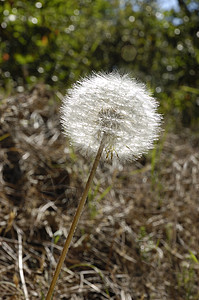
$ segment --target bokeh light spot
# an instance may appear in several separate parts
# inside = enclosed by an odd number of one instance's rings
[[[2,22],[1,25],[1,26],[4,30],[7,26],[7,23],[6,22]]]
[[[123,47],[121,53],[121,55],[124,60],[129,62],[134,60],[137,53],[136,49],[131,45],[127,45]]]
[[[135,17],[134,16],[130,16],[129,19],[130,22],[134,22],[135,21]]]
[[[184,47],[183,46],[180,42],[177,46],[177,50],[180,51],[182,51]]]
[[[52,78],[52,81],[57,82],[58,81],[58,77],[55,75],[54,75],[50,78]]]
[[[8,20],[12,22],[14,22],[16,19],[17,18],[16,15],[12,14],[11,13],[8,17]]]
[[[35,4],[36,8],[42,8],[42,3],[40,2],[36,2]]]
[[[178,35],[180,34],[180,29],[178,28],[177,27],[174,31],[175,34]]]
[[[162,87],[156,87],[156,89],[155,89],[157,93],[160,93],[162,91],[161,88]]]

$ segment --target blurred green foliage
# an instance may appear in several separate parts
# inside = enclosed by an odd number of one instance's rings
[[[28,0],[0,0],[0,83],[1,89],[15,88],[21,86],[34,84],[38,82],[44,82],[56,89],[63,91],[79,78],[93,71],[110,71],[117,69],[130,72],[135,77],[147,83],[161,103],[161,110],[188,126],[199,124],[199,6],[198,2],[189,0],[178,0],[178,10],[161,11],[157,1],[139,0],[130,1],[110,0],[42,0],[38,1]]]

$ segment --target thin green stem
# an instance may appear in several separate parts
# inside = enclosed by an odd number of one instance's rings
[[[68,236],[66,240],[58,263],[49,289],[46,298],[46,300],[51,300],[51,299],[54,289],[56,283],[62,267],[64,261],[70,245],[72,239],[77,225],[80,217],[82,213],[84,205],[86,201],[87,196],[97,168],[101,155],[103,151],[104,145],[103,138],[102,141],[100,145],[95,159],[89,176],[83,193],[82,197],[80,201],[75,215],[72,223],[70,229]]]

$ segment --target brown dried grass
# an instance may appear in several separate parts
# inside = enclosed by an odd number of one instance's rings
[[[199,158],[197,141],[188,130],[184,130],[179,134],[166,134],[148,157],[125,166],[113,166],[101,162],[95,178],[92,191],[89,195],[89,200],[81,219],[54,294],[54,299],[120,299],[124,300],[137,299],[199,299],[199,264],[198,260],[199,238],[198,232],[199,224]],[[79,198],[83,189],[92,162],[76,154],[60,132],[58,104],[44,86],[38,85],[29,93],[18,94],[2,101],[0,105],[0,255],[0,289],[1,299],[44,299],[57,261],[64,242]]]

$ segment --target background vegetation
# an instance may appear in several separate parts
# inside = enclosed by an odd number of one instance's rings
[[[187,126],[191,124],[195,126],[199,113],[199,92],[198,88],[199,80],[199,5],[197,1],[179,0],[177,10],[161,11],[157,1],[138,0],[132,1],[105,0],[85,1],[76,0],[72,1],[55,0],[49,1],[18,1],[8,0],[1,1],[0,12],[0,72],[1,76],[0,83],[2,88],[7,89],[30,85],[40,82],[48,83],[54,90],[64,91],[81,76],[85,75],[93,71],[120,69],[130,72],[134,76],[145,82],[150,86],[161,103],[162,111],[183,119],[183,123]]]
[[[111,166],[105,162],[100,163],[87,203],[56,288],[54,298],[68,300],[98,299],[125,300],[199,300],[199,237],[198,233],[199,155],[198,149],[199,107],[199,2],[191,0],[176,0],[176,9],[162,11],[160,1],[138,0],[130,1],[120,0],[0,0],[0,296],[6,300],[29,300],[44,299],[57,261],[92,163],[89,158],[84,158],[74,150],[61,132],[59,117],[60,100],[74,81],[92,71],[110,71],[117,69],[131,73],[133,77],[146,83],[160,103],[160,110],[164,115],[164,132],[151,152],[137,161],[124,165]]]

